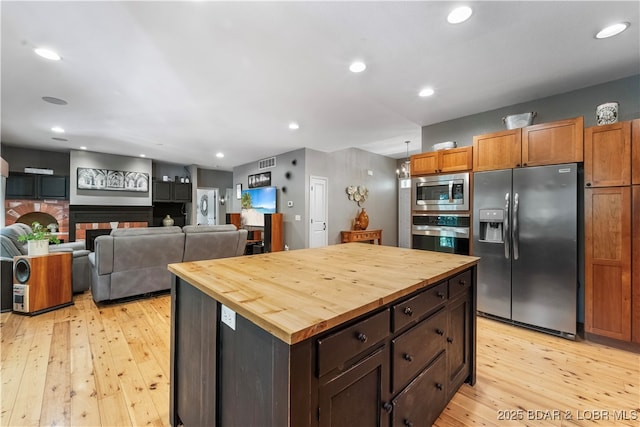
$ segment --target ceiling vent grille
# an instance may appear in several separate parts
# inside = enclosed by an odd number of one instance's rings
[[[260,160],[259,159],[258,165],[258,169],[261,170],[272,168],[276,166],[276,157],[272,157]]]

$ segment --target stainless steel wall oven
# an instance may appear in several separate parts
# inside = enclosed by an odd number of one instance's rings
[[[412,217],[412,248],[457,254],[469,255],[470,229],[470,214],[447,214],[414,213]]]

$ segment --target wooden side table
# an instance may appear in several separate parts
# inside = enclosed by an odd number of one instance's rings
[[[341,243],[368,241],[373,244],[377,239],[378,245],[382,245],[382,229],[375,230],[357,230],[341,231]]]
[[[32,315],[41,313],[73,304],[72,293],[72,252],[56,252],[38,256],[20,256],[14,257],[14,293],[13,310],[19,312]]]

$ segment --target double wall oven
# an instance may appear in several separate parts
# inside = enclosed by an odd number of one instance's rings
[[[412,248],[426,250],[468,255],[469,251],[470,233],[470,173],[460,173],[460,174],[426,176],[412,178]]]

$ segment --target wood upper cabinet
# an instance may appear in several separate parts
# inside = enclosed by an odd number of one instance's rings
[[[483,171],[514,168],[520,166],[521,160],[521,129],[514,129],[489,134],[474,136],[473,143],[473,170],[477,172]]]
[[[631,185],[631,122],[620,122],[608,125],[590,127],[585,130],[585,157],[584,161],[585,187],[603,187]]]
[[[631,340],[631,187],[610,187],[608,188],[593,188],[585,190],[585,332],[626,341]]]
[[[444,173],[471,170],[472,166],[472,147],[462,147],[458,148],[422,153],[411,156],[411,175],[415,176],[440,173]]]
[[[640,185],[634,185],[632,188],[632,264],[631,268],[632,272],[632,341],[636,343],[640,343]]]
[[[575,118],[528,126],[522,129],[522,166],[534,166],[578,162],[583,162],[583,144],[584,120],[582,116]]]
[[[533,166],[550,165],[583,161],[583,132],[584,120],[581,116],[575,118],[534,125],[523,128],[502,131],[474,137],[473,152],[474,171],[484,171]]]
[[[635,185],[640,185],[640,119],[632,120],[632,163],[631,167],[632,175],[632,183]]]

